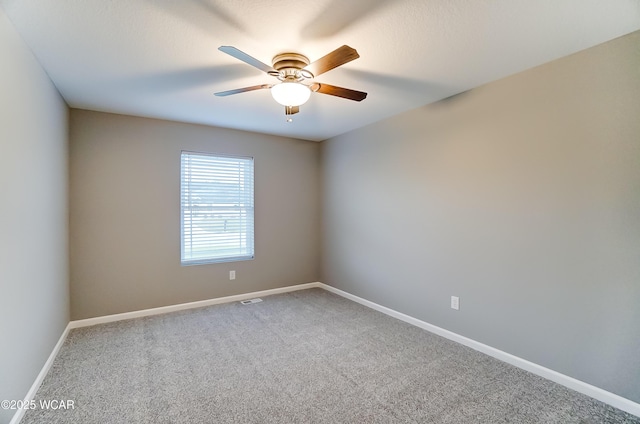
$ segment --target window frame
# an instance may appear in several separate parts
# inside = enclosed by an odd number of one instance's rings
[[[255,158],[251,156],[245,156],[186,150],[181,150],[180,155],[180,175],[179,179],[180,191],[179,197],[180,211],[180,260],[181,266],[188,266],[209,264],[233,262],[246,261],[255,259]],[[224,159],[237,159],[251,162],[251,205],[250,209],[251,217],[251,231],[244,233],[250,245],[250,252],[246,255],[239,255],[235,254],[230,256],[201,258],[191,259],[185,258],[185,209],[183,199],[184,195],[183,190],[183,185],[185,184],[184,155],[203,156]],[[189,233],[192,240],[193,242],[193,233]]]

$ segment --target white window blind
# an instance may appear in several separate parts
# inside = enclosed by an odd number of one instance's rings
[[[202,153],[182,152],[181,159],[181,263],[185,265],[253,259],[254,255],[254,171],[253,158],[217,156]]]

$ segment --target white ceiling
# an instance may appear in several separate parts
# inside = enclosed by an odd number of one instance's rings
[[[0,4],[71,107],[211,125],[313,140],[323,140],[413,108],[433,102],[640,29],[640,0],[210,0],[0,0]],[[270,65],[272,56],[288,50],[303,53],[313,61],[345,43],[357,49],[361,58],[319,76],[319,81],[370,93],[361,103],[315,93],[291,123],[286,123],[283,108],[272,99],[267,89],[226,97],[214,97],[214,92],[276,81],[270,76],[217,50],[219,45],[232,45]]]

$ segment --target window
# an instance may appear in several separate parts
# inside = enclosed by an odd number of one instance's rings
[[[254,255],[254,171],[253,158],[218,156],[183,151],[181,155],[181,264],[186,265],[245,260],[252,259]]]

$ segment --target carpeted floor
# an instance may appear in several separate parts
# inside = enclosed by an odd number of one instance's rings
[[[251,305],[234,303],[72,330],[36,396],[36,400],[73,400],[75,408],[66,410],[40,409],[27,411],[22,423],[208,423],[599,423],[640,423],[640,419],[544,379],[320,289],[312,289],[262,298],[264,302]]]

